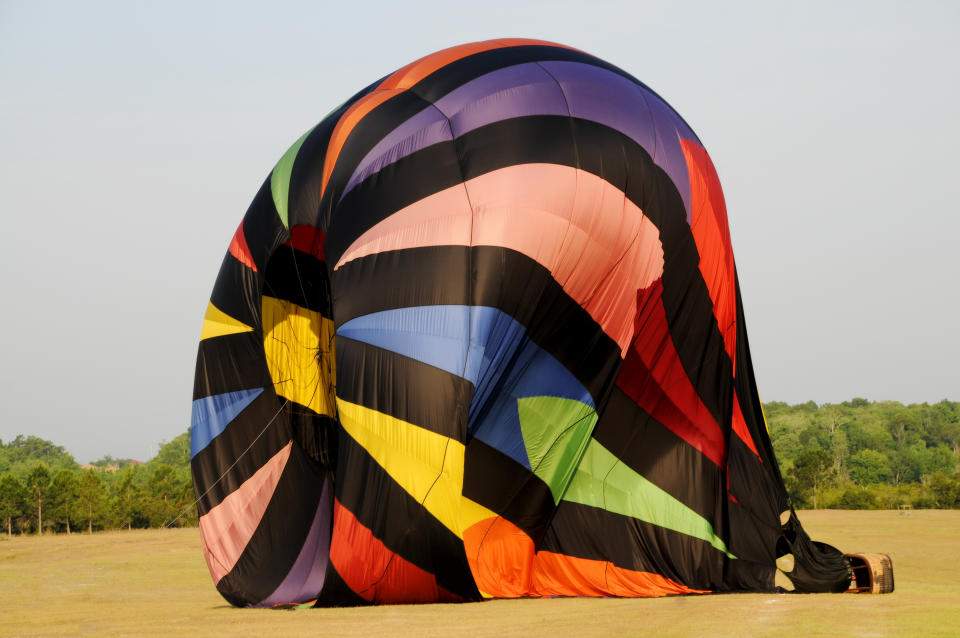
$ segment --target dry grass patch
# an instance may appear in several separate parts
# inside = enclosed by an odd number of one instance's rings
[[[87,535],[27,537],[0,540],[0,636],[78,635],[141,636],[283,636],[303,633],[330,636],[498,636],[613,636],[617,638],[652,633],[661,638],[673,636],[956,636],[960,630],[960,511],[917,511],[906,517],[894,512],[801,511],[801,519],[813,538],[835,544],[846,551],[887,552],[893,557],[897,591],[889,596],[817,595],[717,595],[655,599],[583,599],[500,600],[474,604],[404,606],[284,611],[229,608],[213,587],[201,555],[198,529],[116,531]]]

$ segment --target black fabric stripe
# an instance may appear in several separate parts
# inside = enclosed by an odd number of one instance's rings
[[[289,238],[289,232],[284,227],[274,204],[269,176],[256,194],[243,219],[243,227],[245,239],[251,256],[261,277],[265,270],[270,257],[281,243]]]
[[[377,223],[396,211],[429,195],[462,182],[464,178],[452,141],[429,146],[391,164],[354,186],[334,210],[326,226],[325,257],[331,268],[335,265],[352,242]]]
[[[381,82],[378,80],[358,92],[322,120],[307,136],[298,151],[291,170],[288,192],[288,221],[290,229],[299,224],[316,225],[321,198],[322,173],[329,142],[333,131],[341,116],[357,101],[372,91]]]
[[[717,528],[723,500],[726,496],[725,477],[722,470],[689,444],[652,417],[619,388],[614,388],[605,409],[594,429],[592,436],[630,468],[668,493],[709,521]]]
[[[409,307],[440,305],[464,305],[469,303],[469,289],[465,273],[470,272],[470,251],[466,246],[437,246],[378,253],[350,261],[332,273],[331,281],[335,324],[341,326],[355,318],[381,311]]]
[[[319,312],[324,317],[333,318],[329,281],[325,262],[318,260],[313,256],[290,247],[281,245],[271,257],[267,266],[263,291],[263,295],[289,301],[308,309]]]
[[[193,400],[239,390],[273,386],[265,361],[262,338],[258,332],[249,331],[205,339],[199,343],[195,374]]]
[[[737,373],[734,381],[736,393],[749,431],[762,461],[735,435],[731,436],[727,464],[730,493],[737,501],[727,503],[730,549],[734,554],[771,564],[775,558],[775,545],[781,533],[779,514],[788,509],[787,496],[769,436],[766,430],[754,376],[738,279],[735,273],[737,312]]]
[[[735,434],[731,439],[728,454],[729,495],[735,500],[728,499],[726,503],[725,529],[721,533],[727,541],[729,551],[740,558],[761,562],[772,565],[776,558],[776,544],[782,530],[779,521],[780,505],[778,500],[783,490],[782,483],[772,476],[768,464],[760,462],[758,458]]]
[[[319,415],[310,408],[290,400],[286,405],[284,411],[289,421],[294,441],[298,444],[304,453],[318,463],[321,468],[325,470],[335,471],[339,424],[335,419],[325,415]]]
[[[356,168],[369,151],[398,125],[431,105],[412,92],[406,90],[379,105],[364,117],[352,130],[339,152],[325,192],[320,205],[318,219],[313,223],[322,229],[327,229],[333,212],[338,209],[338,203],[349,180]]]
[[[269,257],[289,234],[282,226],[273,203],[268,179],[259,189],[242,221],[243,232],[252,260],[257,267],[256,271],[243,264],[228,251],[221,266],[211,297],[211,302],[218,308],[235,319],[256,329],[261,328],[261,287],[265,270]]]
[[[473,387],[467,380],[409,357],[362,342],[338,336],[335,343],[337,362],[337,396],[341,399],[416,425],[462,442],[466,439],[466,413]]]
[[[464,474],[463,495],[497,513],[521,529],[536,542],[543,536],[556,507],[550,487],[530,470],[521,465],[508,456],[478,439],[471,439],[466,446]]]
[[[210,301],[221,311],[240,322],[257,330],[260,328],[261,312],[259,288],[260,288],[260,274],[254,271],[237,260],[229,251],[225,256],[213,288]]]
[[[473,130],[452,142],[438,144],[405,157],[357,186],[345,197],[330,224],[326,247],[328,263],[336,263],[350,244],[365,231],[404,206],[457,183],[508,165],[538,162],[577,166],[616,185],[626,185],[625,194],[659,228],[665,256],[663,301],[671,331],[678,352],[683,366],[707,408],[719,423],[730,423],[733,369],[713,313],[713,304],[698,267],[699,257],[680,194],[665,172],[654,164],[646,150],[616,130],[594,122],[559,116],[530,116],[503,121]],[[440,160],[451,155],[441,147],[456,144],[462,174]]]
[[[769,467],[777,485],[783,484],[770,437],[767,431],[755,378],[740,290],[738,275],[735,273],[737,316],[737,336],[735,389],[745,421],[764,464]],[[784,494],[782,505],[786,503]]]
[[[270,385],[252,401],[225,429],[191,460],[191,465],[199,516],[204,515],[240,486],[291,440],[292,434],[288,419],[280,409],[281,403]]]
[[[323,201],[321,219],[317,225],[327,229],[345,187],[356,168],[369,151],[383,138],[403,122],[457,88],[483,75],[499,69],[525,63],[547,61],[569,61],[587,64],[608,70],[629,80],[655,96],[657,94],[633,76],[613,65],[583,52],[549,45],[522,45],[480,52],[453,62],[433,72],[408,90],[388,100],[367,114],[357,125],[340,152]]]
[[[442,524],[392,479],[361,445],[343,431],[340,437],[338,468],[335,484],[337,500],[347,509],[389,549],[403,558],[435,576],[440,586],[469,600],[480,599],[467,561],[462,541]]]
[[[571,49],[546,45],[521,45],[480,52],[455,61],[437,70],[409,89],[429,101],[435,102],[453,90],[480,76],[502,68],[530,62],[553,61],[566,61],[579,62],[609,70],[646,88],[641,82],[621,69],[589,54]]]
[[[621,568],[660,574],[679,583],[695,589],[719,590],[724,588],[725,555],[705,541],[636,519],[583,504],[561,501],[553,520],[538,549],[593,560],[608,561]]]
[[[260,522],[233,568],[217,584],[217,588],[224,597],[233,604],[258,604],[272,594],[283,581],[293,566],[309,533],[322,494],[324,475],[295,444],[268,505]]]
[[[338,205],[330,222],[325,247],[328,263],[336,264],[349,245],[364,232],[390,215],[406,206],[437,192],[496,169],[518,164],[539,162],[576,166],[577,158],[571,133],[570,118],[565,116],[530,116],[506,120],[472,130],[453,141],[434,144],[398,160],[355,186]]]
[[[351,319],[376,312],[400,308],[436,305],[473,305],[497,308],[524,325],[531,340],[562,363],[589,390],[597,405],[602,405],[619,369],[620,349],[583,308],[569,297],[543,266],[523,254],[501,247],[437,246],[378,253],[349,262],[333,273],[332,283],[336,324],[342,325]],[[465,272],[472,272],[472,286],[465,281]],[[338,361],[338,374],[345,370]]]

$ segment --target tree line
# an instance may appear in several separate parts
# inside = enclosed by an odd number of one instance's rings
[[[106,457],[82,468],[64,448],[34,436],[19,436],[7,443],[0,442],[0,521],[4,534],[91,532],[106,529],[197,525],[189,463],[189,434],[185,433],[161,446],[157,455],[147,463]]]
[[[906,405],[893,401],[871,402],[860,397],[837,404],[818,405],[813,402],[795,405],[778,402],[763,404],[771,439],[788,492],[797,508],[885,509],[904,508],[959,508],[960,502],[960,403],[945,400],[932,405],[926,403]]]
[[[904,405],[896,402],[873,402],[858,398],[838,404],[805,403],[792,406],[779,401],[763,404],[771,439],[788,492],[796,508],[890,509],[902,507],[925,508],[960,508],[960,403],[945,400],[935,404]],[[0,523],[5,534],[90,532],[105,529],[197,525],[197,518],[190,470],[189,432],[161,445],[158,455],[146,463],[106,457],[82,468],[64,448],[34,436],[19,436],[7,443],[0,442]]]

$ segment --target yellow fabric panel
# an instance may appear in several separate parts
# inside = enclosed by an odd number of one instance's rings
[[[335,416],[335,360],[333,344],[334,328],[333,322],[316,312],[285,300],[264,296],[262,300],[264,347],[268,367],[277,395],[307,407],[322,415]]]
[[[200,340],[202,341],[210,338],[239,333],[252,331],[253,328],[231,317],[209,302],[205,315]]]
[[[462,539],[464,530],[479,521],[497,514],[462,495],[465,446],[453,439],[379,412],[338,398],[337,402],[340,421],[346,432],[359,443],[396,482],[446,527]]]

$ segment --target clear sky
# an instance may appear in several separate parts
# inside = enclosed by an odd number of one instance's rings
[[[31,433],[63,445],[82,463],[108,454],[145,460],[189,426],[196,348],[207,300],[229,240],[256,190],[291,142],[361,87],[422,55],[454,44],[497,37],[534,37],[568,44],[600,56],[632,73],[662,95],[690,123],[712,156],[724,187],[759,389],[764,400],[836,402],[857,396],[913,402],[960,399],[960,267],[957,256],[960,190],[960,5],[954,2],[542,2],[503,1],[463,2],[45,2],[0,0],[0,335],[0,439]]]

